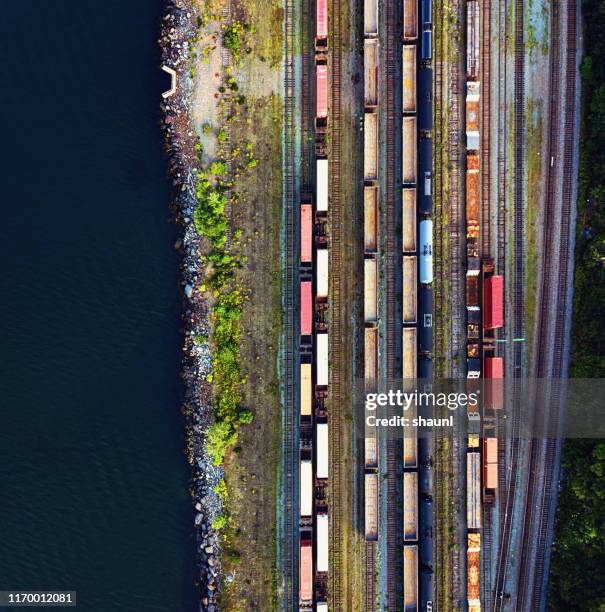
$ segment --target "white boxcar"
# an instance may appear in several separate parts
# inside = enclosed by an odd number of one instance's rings
[[[318,159],[316,166],[316,208],[318,212],[326,212],[328,209],[328,193],[329,189],[328,170],[328,159]]]
[[[313,479],[312,462],[309,460],[304,460],[300,462],[300,516],[307,517],[312,515],[313,507]]]
[[[316,456],[316,477],[323,479],[328,478],[329,474],[329,438],[328,423],[318,423],[316,427],[316,445],[317,449]]]
[[[329,380],[328,369],[329,371],[328,362],[328,333],[317,333],[316,340],[316,384],[320,386],[328,386]]]
[[[322,298],[328,298],[329,274],[329,266],[328,249],[317,249],[316,285],[317,297]]]
[[[329,550],[329,520],[327,514],[319,514],[317,517],[317,531],[316,564],[316,572],[328,572]]]
[[[431,219],[421,221],[419,225],[420,243],[420,283],[425,285],[433,282],[433,223]]]

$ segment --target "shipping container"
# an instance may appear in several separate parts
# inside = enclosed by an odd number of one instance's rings
[[[364,136],[364,180],[369,181],[376,181],[378,169],[378,114],[374,113],[365,113]]]
[[[304,460],[300,462],[300,515],[304,517],[312,516],[313,511],[313,476],[312,461],[308,460]]]
[[[466,124],[467,150],[473,151],[479,149],[479,98],[480,86],[479,82],[467,82],[466,110]]]
[[[364,0],[364,36],[377,36],[378,32],[378,0]]]
[[[299,589],[299,597],[301,602],[310,602],[313,597],[313,570],[312,547],[311,542],[301,541],[300,546],[300,566]]]
[[[484,281],[483,310],[484,314],[483,325],[484,329],[494,329],[501,328],[504,322],[503,317],[503,276],[497,275],[487,277]]]
[[[404,541],[414,541],[418,539],[418,513],[417,509],[418,489],[418,477],[416,472],[404,472],[403,486],[404,494],[404,506],[403,510],[404,518]]]
[[[466,178],[466,210],[467,232],[468,237],[470,228],[470,235],[473,236],[478,230],[474,228],[478,227],[479,221],[479,174],[478,170],[469,170],[467,167]],[[478,157],[475,155],[469,157]]]
[[[419,610],[418,603],[418,545],[406,545],[404,548],[404,612],[416,612]]]
[[[484,360],[484,376],[487,380],[485,382],[485,394],[484,407],[493,410],[502,409],[504,402],[504,385],[503,381],[504,371],[504,365],[502,357],[486,357]]]
[[[311,204],[301,204],[301,246],[300,259],[301,263],[308,263],[312,262],[313,241],[313,213]]]
[[[366,323],[371,322],[375,322],[377,319],[377,259],[364,259],[364,319]]]
[[[410,435],[405,435],[404,438],[403,452],[404,456],[404,468],[413,468],[417,467],[417,438]],[[408,412],[408,416],[413,417],[413,416],[410,412],[411,408]]]
[[[481,529],[481,496],[480,479],[481,475],[480,466],[480,453],[476,452],[469,452],[467,455],[467,529]]]
[[[378,105],[378,39],[366,39],[364,42],[364,98],[366,107],[373,107]]]
[[[364,189],[364,248],[366,253],[375,253],[377,249],[377,220],[378,212],[377,187],[367,186]]]
[[[497,469],[498,467],[496,463],[488,463],[484,465],[484,481],[483,485],[485,489],[492,490],[496,490],[498,487],[498,473]]]
[[[466,275],[466,306],[468,310],[479,311],[479,280],[478,276],[474,275]]]
[[[417,375],[417,370],[416,366],[417,362],[417,333],[415,327],[405,328],[404,326],[403,331],[403,347],[402,370],[402,375],[403,379],[415,379]]]
[[[417,247],[416,244],[416,188],[404,188],[402,191],[402,220],[403,252],[415,252]]]
[[[328,69],[327,65],[318,64],[316,67],[316,117],[319,119],[325,119],[328,115]]]
[[[417,175],[417,156],[416,117],[403,117],[402,124],[402,162],[403,180],[404,184],[415,184]]]
[[[402,53],[402,95],[403,113],[409,113],[416,112],[416,45],[404,45]]]
[[[416,323],[417,311],[417,260],[416,256],[403,256],[403,281],[402,292],[403,320],[404,324]]]
[[[419,223],[420,245],[419,251],[420,259],[420,283],[427,285],[432,283],[433,279],[433,254],[432,250],[433,242],[433,222],[430,220],[424,220]]]
[[[329,474],[329,431],[327,423],[318,423],[316,426],[316,477],[319,479],[323,479],[328,478]]]
[[[377,444],[376,429],[366,425],[365,429],[364,446],[364,463],[366,468],[376,468],[378,463],[378,455]]]
[[[364,352],[365,358],[365,388],[366,392],[376,392],[376,387],[378,371],[378,356],[377,352],[378,348],[378,332],[376,328],[367,328],[364,330],[365,342]]]
[[[300,412],[301,416],[310,416],[312,413],[312,365],[309,363],[300,363],[300,372],[301,384],[300,397],[301,405]]]
[[[378,474],[371,473],[365,475],[365,539],[369,541],[375,541],[378,537]]]
[[[316,46],[319,48],[325,48],[327,42],[328,30],[328,15],[327,0],[316,0]]]
[[[467,596],[469,607],[480,605],[480,534],[468,534],[467,565]]]
[[[403,34],[404,40],[413,40],[417,38],[418,34],[418,21],[417,0],[404,0],[403,13]]]
[[[312,334],[313,320],[313,308],[312,285],[311,281],[302,281],[300,284],[300,319],[301,335],[308,335]]]
[[[479,15],[479,1],[472,0],[467,2],[467,79],[472,80],[477,79],[479,74],[479,40],[480,36]]]
[[[327,514],[318,514],[316,524],[317,529],[316,548],[316,572],[328,572],[329,548],[329,520]]]
[[[316,384],[319,386],[326,386],[329,384],[328,353],[328,333],[318,333],[316,336]]]
[[[316,165],[316,204],[318,212],[328,212],[328,192],[329,188],[328,173],[328,159],[318,159]]]
[[[316,256],[317,256],[316,277],[316,293],[318,298],[327,298],[329,289],[329,263],[328,250],[324,248],[325,249],[317,249]]]

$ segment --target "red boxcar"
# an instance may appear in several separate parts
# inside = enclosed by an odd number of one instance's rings
[[[300,261],[303,263],[307,263],[312,262],[313,232],[312,204],[301,204],[301,246]]]
[[[299,596],[301,601],[308,601],[312,600],[313,592],[313,578],[312,555],[312,545],[308,542],[301,542],[300,547],[300,573]]]
[[[328,70],[326,65],[317,65],[316,82],[316,118],[326,118],[328,113]]]
[[[327,42],[327,13],[328,15],[327,6],[327,0],[317,0],[316,5],[316,47],[324,47]]]
[[[485,279],[484,284],[484,301],[483,305],[484,313],[484,318],[483,325],[484,329],[494,329],[503,327],[503,277],[498,275],[493,275]]]
[[[300,317],[301,335],[310,335],[312,332],[313,308],[312,289],[312,283],[309,281],[303,281],[300,285]]]
[[[503,359],[500,357],[486,357],[484,360],[484,368],[485,378],[487,379],[485,393],[485,407],[489,409],[501,409],[503,406],[504,395],[503,380],[504,375],[503,368]]]

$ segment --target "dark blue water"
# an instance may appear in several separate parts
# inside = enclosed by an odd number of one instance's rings
[[[178,376],[180,353],[177,257],[172,248],[177,232],[167,221],[170,190],[157,122],[159,95],[166,84],[158,69],[159,57],[156,41],[162,9],[161,0],[23,0],[2,3],[0,22],[0,68],[4,85],[0,113],[0,226],[1,416],[0,427],[0,589],[77,589],[80,611],[176,611],[193,609],[193,553],[190,505],[187,492],[189,471],[183,455],[183,422],[179,412],[180,387]]]

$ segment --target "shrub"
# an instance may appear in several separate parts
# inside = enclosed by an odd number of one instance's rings
[[[224,460],[224,456],[228,447],[233,445],[237,440],[237,433],[232,425],[225,421],[217,421],[208,429],[206,442],[206,446],[214,465],[221,465]]]
[[[217,516],[216,516],[214,520],[212,522],[212,529],[216,530],[220,530],[227,526],[227,518],[225,515],[221,514]]]
[[[241,424],[248,424],[252,422],[253,420],[253,413],[249,410],[246,409],[239,412],[238,419]]]

